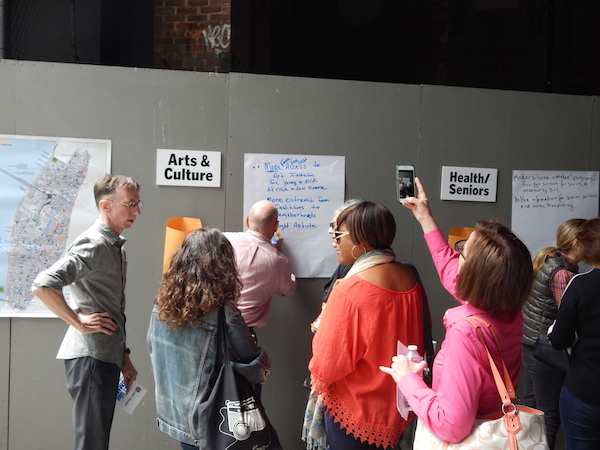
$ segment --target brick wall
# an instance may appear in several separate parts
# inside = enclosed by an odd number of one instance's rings
[[[432,84],[587,95],[600,93],[600,59],[596,56],[600,42],[600,2],[585,0],[335,0],[155,0],[153,67],[158,68],[212,72],[243,72],[418,84]]]
[[[211,72],[229,72],[231,67],[230,49],[231,37],[231,0],[157,0],[155,4],[154,45],[154,68]]]

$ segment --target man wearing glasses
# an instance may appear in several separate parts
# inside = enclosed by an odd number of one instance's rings
[[[118,175],[106,175],[97,181],[94,187],[94,195],[100,218],[76,239],[63,257],[36,277],[33,284],[33,293],[56,315],[70,325],[56,357],[65,360],[67,387],[72,397],[75,444],[75,450],[108,450],[120,373],[123,374],[125,384],[128,390],[137,376],[126,345],[125,320],[125,296],[126,262],[125,253],[122,247],[126,240],[119,234],[131,227],[140,213],[139,184],[131,178]],[[65,286],[70,287],[71,302],[76,306],[73,310],[66,301],[62,291]]]

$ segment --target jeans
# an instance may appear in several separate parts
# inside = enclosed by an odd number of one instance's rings
[[[595,450],[600,449],[600,405],[586,403],[580,400],[571,393],[567,388],[563,387],[560,396],[560,409],[563,421],[563,429],[565,437],[565,444],[569,450]],[[590,390],[596,387],[590,386]]]
[[[560,394],[564,380],[566,374],[551,367],[535,358],[534,353],[535,348],[523,344],[522,349],[522,357],[524,369],[524,377],[523,381],[524,387],[524,405],[542,410],[545,414],[546,432],[547,439],[550,450],[554,449],[556,438],[561,422],[559,403]]]
[[[324,422],[328,445],[328,450],[382,450],[382,447],[378,447],[374,444],[369,444],[366,442],[361,442],[360,439],[356,439],[352,434],[346,434],[346,430],[340,427],[340,423],[335,423],[326,410],[324,416]],[[391,446],[386,448],[391,449]]]

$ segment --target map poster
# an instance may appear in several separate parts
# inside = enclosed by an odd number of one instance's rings
[[[94,222],[98,216],[93,195],[93,185],[103,174],[110,173],[111,141],[107,140],[0,135],[0,292],[0,317],[56,317],[31,292],[32,282],[39,272],[45,269],[61,257],[74,239]]]

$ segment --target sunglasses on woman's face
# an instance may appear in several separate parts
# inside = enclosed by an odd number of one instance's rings
[[[462,239],[464,240],[460,240],[455,243],[454,248],[457,252],[459,252],[462,257],[466,260],[466,258],[463,252],[464,251],[464,247],[467,241],[467,239]]]
[[[342,232],[338,231],[334,231],[332,234],[332,238],[337,242],[339,242],[339,239],[344,236],[349,235],[349,233],[348,231]]]

